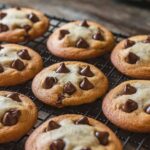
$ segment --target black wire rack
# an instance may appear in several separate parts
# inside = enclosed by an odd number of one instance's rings
[[[24,150],[24,145],[26,140],[32,131],[49,118],[55,116],[65,114],[80,114],[88,116],[96,119],[102,122],[112,129],[117,136],[119,137],[122,142],[124,150],[150,150],[150,134],[140,134],[128,132],[121,129],[112,124],[109,120],[107,120],[103,113],[101,109],[101,103],[102,99],[98,99],[97,101],[93,103],[80,106],[70,107],[59,109],[48,106],[37,100],[37,99],[33,94],[31,88],[31,82],[33,81],[28,81],[28,82],[22,85],[11,87],[0,88],[0,90],[7,90],[16,91],[24,94],[28,96],[34,101],[37,106],[39,111],[37,123],[35,125],[27,134],[17,141],[8,143],[6,144],[1,144],[0,146],[0,150]],[[68,20],[48,15],[47,16],[51,23],[51,25],[48,30],[44,35],[37,39],[33,41],[22,43],[20,44],[30,47],[38,52],[42,57],[44,61],[44,65],[45,67],[57,62],[63,61],[65,60],[54,56],[49,53],[46,47],[46,43],[47,39],[52,32],[57,28],[62,25],[70,21],[68,21]],[[93,64],[103,71],[108,78],[109,80],[110,85],[110,89],[122,82],[129,79],[125,76],[118,72],[112,65],[109,58],[109,54],[104,55],[98,58],[92,59],[87,60],[86,62]],[[116,37],[117,41],[119,41],[125,38],[127,38],[127,36],[117,33],[113,33]],[[8,7],[5,5],[0,5],[0,9]]]

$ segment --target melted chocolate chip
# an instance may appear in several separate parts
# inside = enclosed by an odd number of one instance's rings
[[[135,42],[128,39],[127,39],[124,46],[126,48],[128,48],[134,45],[135,43]]]
[[[17,52],[17,53],[19,57],[26,60],[30,60],[31,58],[28,52],[28,50],[24,49],[21,50]]]
[[[89,122],[87,117],[82,117],[82,118],[76,121],[75,124],[88,124],[89,126]]]
[[[87,147],[83,148],[80,150],[91,150],[91,148]]]
[[[85,90],[89,90],[95,87],[93,85],[87,78],[84,78],[80,83],[80,85],[79,85],[81,89]]]
[[[127,62],[130,64],[136,64],[136,62],[141,58],[135,54],[131,52],[130,51],[127,57]]]
[[[15,109],[11,109],[5,113],[2,119],[2,121],[3,125],[7,126],[11,126],[17,124],[18,121],[21,114],[21,112],[19,110]]]
[[[96,130],[95,135],[98,139],[100,143],[100,144],[105,145],[107,145],[109,142],[109,133],[107,132],[103,132],[97,131]]]
[[[21,7],[17,6],[16,8],[17,10],[21,10]]]
[[[94,75],[90,68],[90,66],[87,66],[85,67],[81,69],[80,68],[79,74],[85,76],[89,77],[93,77]]]
[[[21,102],[21,98],[20,100],[19,95],[18,93],[10,93],[12,94],[8,94],[7,97],[13,99],[14,101]]]
[[[24,25],[23,27],[27,33],[32,27],[29,25]]]
[[[59,36],[59,40],[63,39],[66,35],[70,33],[68,30],[60,30]]]
[[[0,73],[4,72],[4,68],[0,65]]]
[[[1,12],[0,15],[0,20],[4,18],[7,14],[3,12]]]
[[[54,121],[50,121],[47,128],[46,127],[46,132],[52,130],[57,129],[61,126],[56,122]]]
[[[27,18],[31,20],[31,21],[35,23],[39,21],[39,19],[34,13],[30,13],[32,14],[27,15]]]
[[[63,63],[62,62],[56,71],[56,73],[69,73],[71,71],[66,67],[67,66]]]
[[[13,61],[11,65],[11,67],[19,71],[22,71],[25,67],[24,63],[19,59],[17,59]]]
[[[146,109],[144,109],[147,114],[150,114],[150,103],[149,105],[144,108]]]
[[[135,87],[134,87],[129,84],[127,84],[124,89],[123,94],[128,95],[130,95],[136,93],[136,91],[137,91]]]
[[[58,98],[56,104],[56,105],[61,106],[62,106],[62,100],[66,97],[62,94],[61,94],[57,96],[59,97]]]
[[[85,20],[81,22],[80,26],[86,27],[90,27],[89,26],[86,20]]]
[[[53,141],[50,145],[50,150],[64,150],[65,146],[65,144],[63,140],[61,139],[60,139]]]
[[[46,78],[43,85],[45,89],[49,89],[53,87],[57,82],[57,78],[53,77],[46,77]]]
[[[134,101],[130,99],[129,98],[123,106],[122,105],[122,110],[125,112],[130,113],[136,110],[137,108],[138,110],[138,104]]]
[[[146,40],[143,42],[147,43],[150,43],[150,36],[148,36]]]
[[[82,38],[80,38],[76,43],[76,47],[79,48],[88,48],[89,46],[89,44]]]
[[[92,38],[95,40],[99,40],[104,41],[104,38],[100,32],[97,33],[92,36]]]
[[[5,32],[9,30],[8,26],[1,23],[0,24],[0,33],[3,32]]]
[[[67,94],[71,95],[76,92],[76,88],[70,81],[66,83],[63,88],[63,93],[67,93]]]

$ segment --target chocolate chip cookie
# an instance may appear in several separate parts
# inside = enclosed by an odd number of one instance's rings
[[[27,47],[15,44],[2,44],[4,45],[0,45],[0,86],[10,86],[20,84],[34,77],[42,68],[43,64],[41,56],[38,53]]]
[[[59,57],[70,59],[79,60],[91,58],[99,56],[106,52],[111,50],[113,48],[115,41],[114,43],[114,38],[111,32],[109,32],[106,28],[99,24],[94,22],[88,21],[76,21],[74,22],[68,23],[57,29],[49,38],[47,44],[49,51],[53,54]]]
[[[47,149],[54,150],[71,150],[69,149],[76,150],[107,150],[122,150],[122,147],[120,142],[116,136],[110,129],[100,122],[97,121],[91,118],[86,117],[81,115],[69,114],[71,115],[64,115],[56,117],[50,119],[44,123],[33,132],[28,139],[25,146],[25,150],[49,150]]]
[[[146,79],[150,79],[150,36],[146,35],[138,35],[140,36],[135,36],[125,40],[121,41],[114,49],[111,55],[111,60],[114,65],[119,71],[128,76],[136,78]]]
[[[48,18],[45,16],[40,11],[28,8],[24,8],[16,7],[18,8],[14,8],[4,9],[0,11],[0,41],[4,42],[12,42],[16,43],[34,39],[40,36],[48,29],[49,23]]]
[[[18,139],[26,133],[34,124],[37,118],[37,109],[35,105],[32,101],[31,99],[30,99],[26,96],[15,92],[1,91],[0,92],[0,143],[4,143],[17,140]]]
[[[137,132],[150,132],[150,81],[144,80],[131,80],[122,83],[109,92],[104,99],[102,107],[104,113],[109,120],[113,123],[121,128],[132,131]]]
[[[36,97],[40,100],[47,104],[57,107],[61,107],[73,105],[79,105],[92,102],[105,93],[108,87],[108,81],[104,74],[97,68],[93,65],[81,62],[73,61],[67,61],[69,62],[65,62],[57,63],[48,67],[40,72],[34,79],[32,85],[32,90]]]

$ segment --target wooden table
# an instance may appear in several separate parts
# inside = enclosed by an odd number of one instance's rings
[[[46,13],[60,17],[62,17],[70,19],[87,19],[97,21],[107,26],[110,30],[123,33],[127,35],[144,34],[150,34],[150,5],[146,5],[147,7],[134,6],[136,5],[134,4],[130,5],[127,3],[123,3],[122,0],[70,0],[0,0],[0,3],[8,3],[14,5],[20,5],[37,8]]]

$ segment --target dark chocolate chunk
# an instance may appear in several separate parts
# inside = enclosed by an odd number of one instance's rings
[[[67,66],[63,63],[62,62],[56,71],[56,73],[69,73],[71,71],[66,67]]]
[[[25,67],[24,63],[19,59],[17,59],[13,61],[11,65],[11,67],[19,71],[22,71]]]
[[[148,36],[146,40],[143,42],[147,43],[150,43],[150,36]]]
[[[7,97],[13,99],[14,101],[21,102],[21,98],[20,100],[19,95],[18,93],[10,93],[12,94],[8,94]]]
[[[47,128],[46,127],[46,132],[52,130],[57,129],[61,126],[56,122],[54,121],[50,121]]]
[[[31,58],[28,52],[28,50],[24,49],[21,50],[17,52],[17,53],[19,57],[26,60],[30,60]]]
[[[8,26],[1,23],[0,24],[0,33],[3,32],[5,32],[9,30],[9,27]]]
[[[91,148],[87,147],[83,148],[80,150],[91,150]]]
[[[98,139],[100,143],[100,144],[105,145],[107,145],[109,142],[109,133],[107,132],[103,132],[97,131],[96,130],[95,135]]]
[[[39,18],[37,17],[38,16],[33,13],[29,14],[27,16],[28,20],[29,19],[34,23],[38,22],[39,20]]]
[[[20,110],[15,109],[11,109],[7,111],[4,115],[2,119],[2,124],[6,126],[11,126],[17,124],[17,123],[19,120],[19,118],[21,114]]]
[[[90,66],[87,66],[85,67],[81,69],[80,68],[79,74],[85,76],[89,77],[93,77],[94,75],[90,68]]]
[[[23,27],[26,31],[27,33],[32,27],[29,25],[24,25]]]
[[[70,33],[68,30],[60,30],[59,36],[59,40],[63,39],[66,35]]]
[[[99,32],[95,34],[91,37],[95,40],[99,40],[104,41],[104,39],[103,35]]]
[[[77,48],[88,48],[89,46],[89,45],[83,38],[79,38],[81,39],[77,40],[76,45]]]
[[[136,64],[136,62],[141,58],[135,54],[131,52],[130,51],[127,57],[127,59],[126,59],[129,64]]]
[[[134,45],[135,43],[135,42],[128,39],[127,39],[124,46],[126,48],[128,48]]]
[[[57,82],[57,78],[53,77],[46,77],[46,78],[43,85],[45,89],[49,89],[53,87]]]
[[[76,88],[70,81],[66,83],[63,88],[63,93],[67,93],[67,94],[71,95],[76,92]]]
[[[129,98],[123,106],[122,104],[122,110],[125,112],[130,113],[136,110],[137,108],[138,110],[138,104],[134,101],[130,99]]]
[[[4,68],[0,65],[0,73],[4,72]]]
[[[86,20],[85,20],[81,22],[80,26],[86,27],[90,27],[89,26]]]
[[[144,108],[146,109],[144,109],[147,114],[150,114],[150,103],[149,105]]]
[[[5,12],[1,12],[0,15],[0,20],[4,18],[7,14]]]
[[[62,94],[58,95],[58,98],[56,104],[57,105],[61,107],[62,105],[62,100],[66,97]]]
[[[81,89],[85,90],[89,90],[95,87],[94,86],[87,78],[84,78],[80,83],[80,85],[79,85]]]
[[[129,84],[127,84],[124,89],[123,94],[128,95],[130,95],[136,93],[136,91],[137,91],[135,87],[134,87]]]
[[[76,121],[75,124],[85,124],[89,125],[89,122],[87,117],[82,117],[82,118]]]
[[[61,139],[60,139],[53,141],[50,145],[50,150],[64,150],[65,146],[65,142]]]

